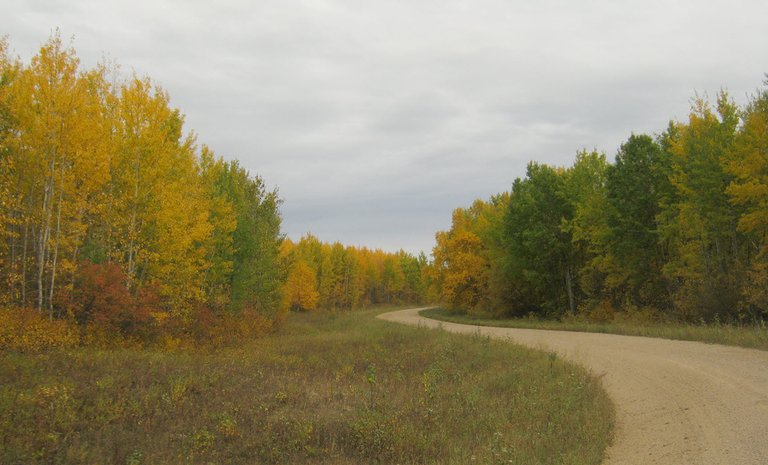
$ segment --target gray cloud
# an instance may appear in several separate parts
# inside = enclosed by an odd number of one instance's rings
[[[126,73],[149,74],[167,90],[201,140],[226,158],[234,158],[282,192],[285,231],[294,239],[310,230],[324,239],[390,249],[430,250],[435,230],[449,227],[451,210],[507,189],[531,159],[560,165],[569,164],[578,148],[595,148],[611,155],[631,132],[660,132],[670,118],[685,119],[694,91],[714,93],[726,86],[738,102],[759,85],[768,66],[766,22],[768,3],[757,1],[670,2],[593,0],[581,2],[546,0],[540,2],[421,0],[379,2],[355,0],[163,1],[100,2],[37,0],[7,0],[10,18],[5,27],[13,49],[27,59],[57,26],[64,37],[75,36],[74,44],[85,66],[91,66],[106,55],[121,63]]]

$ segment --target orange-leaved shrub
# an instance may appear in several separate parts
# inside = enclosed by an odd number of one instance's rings
[[[182,327],[177,325],[175,333],[177,341],[181,342],[181,346],[188,345],[214,347],[232,346],[261,336],[271,331],[278,322],[266,318],[259,312],[247,306],[237,313],[227,311],[213,312],[209,306],[199,306],[192,314],[188,324]]]
[[[159,300],[151,288],[143,288],[133,294],[126,285],[128,279],[121,267],[113,263],[96,264],[87,262],[81,265],[73,292],[72,313],[78,324],[86,328],[86,339],[93,337],[97,340],[108,339],[116,336],[124,338],[145,340],[151,338],[152,328],[152,313],[156,311]]]
[[[202,302],[186,313],[169,312],[153,286],[149,285],[131,289],[128,285],[128,277],[121,267],[113,263],[97,264],[86,262],[79,266],[71,293],[61,300],[66,301],[64,318],[51,319],[49,314],[32,310],[3,308],[0,314],[0,350],[40,351],[56,347],[92,346],[99,347],[136,347],[153,346],[168,350],[236,345],[271,331],[281,318],[279,314],[270,319],[249,305],[237,311],[220,308],[214,309]]]

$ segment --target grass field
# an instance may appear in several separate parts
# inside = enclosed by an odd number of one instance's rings
[[[0,464],[255,464],[474,464],[599,464],[612,432],[613,407],[595,377],[555,356],[480,337],[463,337],[432,330],[404,327],[373,319],[375,310],[343,314],[292,314],[282,333],[247,343],[243,347],[210,352],[99,351],[88,349],[34,355],[0,353]]]
[[[512,319],[500,319],[480,318],[462,314],[456,314],[440,308],[434,308],[420,312],[423,316],[439,320],[473,325],[573,331],[607,333],[705,342],[768,350],[768,328],[765,323],[754,325],[707,324],[697,325],[674,323],[652,323],[618,319],[611,322],[601,323],[576,320],[555,321],[526,318]]]

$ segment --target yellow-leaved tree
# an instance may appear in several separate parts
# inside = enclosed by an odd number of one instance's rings
[[[208,219],[211,199],[202,179],[196,157],[193,137],[182,135],[183,119],[179,111],[170,107],[167,93],[147,79],[134,78],[121,87],[114,121],[115,147],[111,165],[110,206],[107,222],[109,230],[107,236],[110,257],[123,265],[129,280],[129,287],[154,286],[173,311],[186,311],[192,303],[205,301],[205,271],[208,267],[208,252],[205,247],[214,229]]]
[[[284,297],[288,307],[293,310],[308,311],[316,309],[320,296],[317,287],[317,273],[303,260],[299,259],[293,265],[287,277],[284,289]]]
[[[22,280],[16,265],[18,249],[18,206],[17,197],[14,193],[15,179],[14,159],[8,142],[14,126],[10,106],[10,84],[18,72],[19,65],[7,56],[7,41],[0,37],[0,244],[8,244],[8,247],[0,247],[0,270],[6,271],[0,279],[0,305],[6,305],[16,297],[19,284]]]
[[[57,34],[45,44],[27,67],[22,68],[10,85],[9,107],[17,128],[7,142],[15,171],[14,188],[20,208],[17,217],[23,250],[32,244],[35,290],[34,305],[41,310],[45,308],[53,315],[54,297],[61,286],[60,269],[73,270],[90,216],[100,207],[103,187],[108,177],[108,158],[107,129],[101,109],[106,87],[102,68],[85,73],[78,73],[79,62],[73,49],[64,47]],[[27,303],[26,279],[22,285],[22,305]],[[22,274],[26,276],[28,261],[25,256],[22,260]]]
[[[765,317],[768,313],[768,90],[763,90],[752,99],[743,115],[743,120],[727,164],[728,171],[735,177],[727,189],[732,202],[746,209],[738,220],[738,229],[747,234],[749,251],[752,260],[743,289],[744,301],[742,309],[756,317]]]
[[[481,304],[487,292],[487,274],[488,262],[483,253],[484,246],[479,236],[472,229],[472,218],[469,211],[462,209],[456,209],[453,214],[452,228],[448,231],[437,233],[436,240],[437,244],[434,249],[435,266],[439,275],[437,282],[441,302],[453,310],[472,311]]]

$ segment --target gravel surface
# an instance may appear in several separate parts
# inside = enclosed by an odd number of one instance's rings
[[[613,444],[607,451],[606,464],[686,464],[707,465],[768,464],[768,352],[713,344],[619,335],[542,330],[484,327],[436,321],[419,316],[420,309],[409,309],[378,315],[382,319],[398,323],[442,328],[447,331],[461,333],[480,333],[535,348],[556,352],[566,358],[586,366],[603,379],[603,384],[616,406],[616,430]]]

